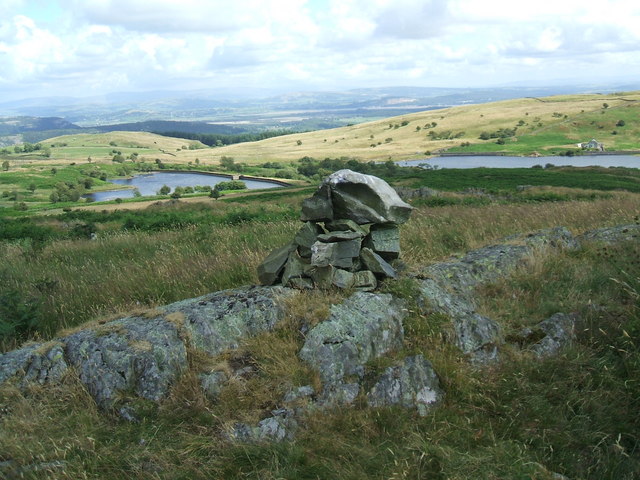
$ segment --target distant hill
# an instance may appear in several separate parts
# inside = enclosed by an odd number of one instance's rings
[[[22,116],[15,116],[13,117],[0,117],[0,136],[21,134],[27,132],[59,130],[79,130],[82,128],[60,117],[44,117]]]

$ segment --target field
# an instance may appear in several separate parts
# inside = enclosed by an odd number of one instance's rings
[[[515,330],[557,311],[588,311],[591,303],[601,309],[575,345],[556,358],[539,361],[507,348],[505,362],[486,371],[469,368],[456,351],[442,341],[441,318],[423,318],[415,308],[405,324],[409,352],[426,354],[440,374],[447,393],[445,402],[425,419],[398,408],[367,409],[362,406],[307,414],[296,441],[279,444],[231,444],[223,438],[230,421],[258,418],[277,393],[294,381],[297,386],[314,381],[313,374],[297,360],[300,322],[312,321],[345,294],[336,292],[309,294],[304,303],[289,306],[290,318],[280,329],[247,342],[238,355],[246,355],[260,366],[259,376],[229,386],[217,404],[204,398],[196,382],[197,362],[220,362],[227,358],[198,360],[166,401],[139,405],[144,417],[139,423],[127,423],[110,413],[98,411],[82,386],[71,378],[54,390],[34,387],[25,394],[11,387],[0,389],[1,458],[23,465],[41,465],[31,478],[252,478],[259,479],[516,478],[551,479],[554,471],[572,478],[633,479],[640,471],[640,427],[634,417],[639,396],[640,353],[636,342],[640,324],[638,244],[603,250],[597,248],[532,259],[531,268],[484,289],[480,309]],[[310,193],[281,191],[200,203],[173,202],[136,211],[93,212],[77,210],[62,215],[16,219],[16,238],[3,240],[0,312],[17,322],[3,325],[5,349],[26,338],[47,339],[64,329],[228,287],[256,282],[256,266],[271,249],[288,241],[300,225],[297,219],[301,200]],[[419,205],[402,232],[403,258],[410,272],[447,256],[497,241],[504,235],[564,224],[576,234],[592,228],[638,221],[640,195],[630,192],[542,187],[528,191],[474,204]],[[408,277],[382,287],[411,300],[413,287]],[[463,194],[450,192],[442,198],[468,198]],[[537,194],[552,191],[557,197],[544,199]],[[98,240],[87,239],[90,230],[98,231]]]
[[[579,251],[538,252],[510,277],[485,286],[478,293],[478,311],[501,322],[507,336],[559,312],[578,312],[582,318],[575,343],[556,356],[541,360],[506,344],[501,363],[483,369],[472,367],[448,341],[448,318],[423,314],[415,302],[416,285],[412,276],[427,265],[497,241],[509,235],[562,225],[576,235],[595,228],[640,222],[640,170],[619,168],[565,168],[426,170],[360,162],[347,157],[365,150],[346,134],[397,136],[396,160],[418,146],[416,123],[438,122],[437,130],[464,126],[469,139],[535,115],[544,125],[592,121],[590,116],[617,123],[622,113],[636,109],[637,94],[623,95],[518,101],[457,109],[404,117],[380,123],[373,131],[373,124],[342,130],[345,139],[319,149],[311,156],[330,160],[298,160],[311,145],[328,143],[337,130],[291,136],[294,149],[280,138],[219,149],[192,149],[178,141],[162,163],[181,168],[225,168],[212,153],[221,151],[253,166],[241,167],[271,175],[286,170],[307,186],[218,198],[198,197],[93,205],[75,201],[51,203],[48,195],[91,178],[91,190],[105,187],[101,174],[116,175],[123,169],[157,164],[154,156],[170,149],[161,136],[128,137],[98,136],[92,140],[59,138],[50,158],[11,154],[9,171],[0,172],[0,190],[22,194],[22,200],[3,200],[0,216],[0,353],[29,342],[50,340],[78,328],[226,288],[257,283],[257,266],[271,250],[288,242],[298,229],[301,201],[312,194],[320,178],[337,168],[352,167],[383,177],[396,187],[438,189],[438,194],[412,199],[414,213],[401,228],[403,272],[399,279],[386,281],[381,288],[408,301],[404,348],[367,365],[368,372],[381,372],[394,358],[421,353],[433,363],[446,392],[445,400],[425,418],[403,408],[367,408],[362,394],[351,408],[310,411],[302,417],[295,441],[247,444],[230,442],[225,436],[233,422],[255,421],[278,406],[279,395],[293,387],[318,383],[317,374],[297,356],[304,339],[301,327],[319,321],[348,291],[305,292],[303,300],[286,304],[287,319],[273,331],[246,341],[239,350],[212,357],[190,353],[189,371],[173,386],[169,397],[158,403],[136,400],[140,422],[126,422],[115,412],[102,412],[73,374],[56,387],[30,386],[25,392],[11,384],[0,387],[0,474],[9,478],[266,479],[520,479],[537,480],[580,479],[631,480],[640,477],[640,297],[640,245],[636,242],[607,247],[594,245]],[[217,402],[205,398],[196,376],[206,366],[224,364],[244,358],[257,367],[255,375],[228,383]],[[114,162],[92,148],[114,149],[148,159]],[[431,148],[457,144],[463,137],[420,145]],[[626,132],[612,136],[622,144],[637,148]],[[520,142],[514,142],[476,141],[505,149]],[[77,157],[60,158],[60,152],[75,150]],[[282,165],[258,167],[270,158]],[[622,128],[637,129],[631,116]],[[471,128],[471,117],[488,122]]]

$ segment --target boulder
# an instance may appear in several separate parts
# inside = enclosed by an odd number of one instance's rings
[[[65,344],[65,353],[69,363],[75,367],[81,380],[99,405],[104,408],[111,408],[122,393],[131,392],[147,400],[157,401],[167,395],[170,386],[187,367],[187,357],[186,348],[175,325],[162,317],[150,318],[128,317],[107,323],[98,327],[81,331],[60,340]]]
[[[629,224],[627,225],[623,225],[599,229],[587,232],[577,237],[577,241],[581,244],[584,242],[593,242],[606,245],[629,241],[640,241],[640,224]]]
[[[0,384],[14,377],[23,388],[29,381],[41,384],[51,383],[60,380],[69,367],[64,356],[64,346],[58,342],[49,342],[42,344],[34,344],[0,355]]]
[[[519,334],[517,339],[521,346],[534,353],[537,357],[541,358],[557,354],[564,347],[570,345],[575,338],[575,328],[578,317],[576,314],[556,313],[533,327],[523,329]]]
[[[358,224],[379,223],[389,223],[400,224],[407,221],[413,208],[399,198],[397,192],[383,180],[376,177],[355,172],[346,169],[337,171],[326,178],[313,196],[303,202],[301,220],[306,221],[330,221],[334,219],[349,219]]]
[[[281,300],[296,294],[296,290],[277,286],[271,287],[250,286],[226,290],[174,303],[162,308],[164,314],[179,313],[183,318],[182,327],[189,338],[192,346],[212,356],[231,348],[237,348],[242,340],[272,329],[284,316]]]
[[[377,294],[362,292],[357,292],[341,304],[332,306],[329,318],[316,326],[307,334],[306,340],[300,352],[300,357],[319,371],[321,379],[326,383],[339,383],[348,375],[362,376],[364,372],[364,364],[370,360],[402,346],[404,335],[402,321],[406,314],[404,303],[388,294]]]
[[[308,198],[303,201],[302,206],[301,220],[305,222],[309,221],[316,222],[324,222],[333,220],[334,216],[330,185],[324,182],[323,182],[313,196]]]

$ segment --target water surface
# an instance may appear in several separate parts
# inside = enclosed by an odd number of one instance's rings
[[[134,197],[134,188],[138,189],[142,196],[149,196],[156,195],[162,186],[166,185],[170,187],[172,192],[178,186],[184,187],[191,186],[191,187],[207,185],[213,187],[219,182],[230,181],[230,178],[213,174],[186,172],[151,172],[151,173],[136,175],[134,177],[125,179],[110,179],[109,182],[130,187],[129,189],[109,190],[94,192],[86,195],[83,197],[90,197],[97,201],[102,201],[113,200],[117,198],[130,198]],[[248,189],[255,189],[276,188],[284,186],[276,182],[252,180],[242,180],[246,184]]]
[[[640,156],[628,155],[600,155],[578,156],[569,157],[564,156],[529,157],[507,156],[486,156],[445,156],[397,162],[401,166],[418,166],[422,164],[440,168],[458,168],[462,169],[483,167],[492,168],[529,168],[536,165],[544,166],[549,163],[555,166],[568,166],[583,167],[588,166],[640,168]]]

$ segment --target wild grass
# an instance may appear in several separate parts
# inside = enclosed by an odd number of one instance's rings
[[[407,300],[404,349],[367,365],[369,380],[403,355],[423,354],[433,363],[447,396],[426,418],[402,408],[367,409],[362,395],[353,407],[302,414],[296,440],[279,444],[241,444],[228,441],[227,433],[235,421],[255,422],[281,405],[282,394],[301,385],[319,386],[317,375],[297,354],[304,341],[303,332],[328,316],[331,304],[340,301],[342,293],[305,292],[285,305],[287,317],[275,330],[247,341],[237,350],[214,358],[189,350],[189,371],[175,384],[169,397],[159,404],[134,399],[141,421],[132,424],[99,409],[72,371],[59,386],[31,387],[26,393],[6,384],[0,391],[0,472],[10,478],[115,478],[392,479],[552,479],[555,472],[571,478],[630,480],[640,475],[640,425],[637,418],[640,394],[640,270],[638,244],[538,255],[510,278],[482,288],[479,303],[482,313],[503,323],[507,336],[558,311],[583,314],[577,342],[556,357],[539,361],[511,346],[503,348],[503,364],[475,370],[449,342],[449,319],[441,315],[424,315],[415,303],[417,284],[409,278],[386,282],[383,289]],[[158,305],[229,287],[256,282],[256,267],[271,249],[287,243],[301,224],[287,213],[299,209],[300,198],[267,198],[280,203],[262,210],[248,203],[240,207],[256,214],[234,222],[217,221],[238,210],[238,203],[211,202],[219,211],[187,204],[157,209],[184,223],[169,222],[157,230],[140,219],[138,229],[121,230],[126,215],[69,216],[67,222],[94,222],[100,227],[98,240],[4,241],[0,250],[1,291],[21,294],[19,305],[31,305],[35,310],[21,310],[26,319],[39,315],[37,324],[5,339],[4,349],[16,346],[19,340],[54,338],[59,329],[146,311]],[[418,206],[401,230],[403,260],[411,270],[467,250],[498,241],[506,235],[563,225],[576,234],[594,228],[638,221],[640,196],[626,192],[612,192],[606,197],[575,199],[576,190],[551,190],[568,198],[560,202],[429,206]],[[233,372],[239,365],[252,367],[231,380],[217,401],[206,398],[199,386],[198,374],[215,368]]]

